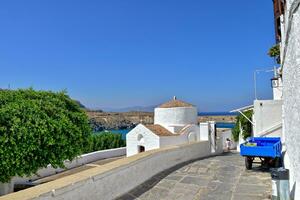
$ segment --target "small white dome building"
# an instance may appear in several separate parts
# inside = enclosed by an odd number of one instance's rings
[[[174,99],[161,105],[155,109],[154,114],[154,125],[146,125],[140,124],[130,132],[126,135],[127,152],[127,156],[131,156],[137,154],[141,152],[159,148],[166,146],[175,145],[198,141],[200,140],[200,129],[198,121],[198,112],[197,107],[185,102],[178,100],[174,96]]]
[[[197,107],[196,107],[191,104],[181,101],[177,100],[175,96],[173,100],[168,102],[161,105],[157,108],[155,108],[154,115],[154,124],[158,124],[164,127],[170,131],[174,133],[178,133],[187,125],[197,125],[198,123],[198,114]]]

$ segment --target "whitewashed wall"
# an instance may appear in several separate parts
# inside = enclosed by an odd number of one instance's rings
[[[283,79],[284,117],[284,131],[287,153],[285,157],[285,166],[291,170],[290,180],[292,193],[294,194],[295,200],[300,200],[300,150],[299,146],[300,142],[300,24],[300,0],[287,0],[287,12],[285,18],[285,43],[283,43],[281,51],[283,54],[282,64],[283,66]]]
[[[200,140],[203,141],[208,141],[209,139],[209,131],[210,127],[208,122],[204,122],[199,124],[200,128]]]
[[[197,124],[198,122],[198,117],[197,108],[195,107],[178,107],[176,108],[155,108],[154,123],[154,124],[158,124],[163,126],[169,130],[174,131],[173,125],[174,126],[185,126],[188,124]]]
[[[148,129],[144,126],[145,125],[140,124],[131,131],[126,135],[127,155],[127,156],[131,156],[137,154],[138,152],[138,147],[139,145],[144,146],[146,151],[153,150],[151,149],[156,149],[160,147],[159,138],[158,136],[154,134]],[[141,135],[142,135],[143,139],[139,141],[138,140],[138,136]]]
[[[66,168],[65,169],[59,168],[54,168],[50,165],[46,168],[41,169],[35,174],[38,174],[30,177],[15,177],[12,182],[15,184],[21,184],[25,183],[30,180],[34,180],[49,176],[54,175],[60,172],[77,167],[93,162],[103,159],[111,158],[121,156],[125,156],[126,154],[126,148],[124,147],[125,148],[120,148],[105,150],[94,152],[80,156],[72,161],[65,161],[64,163]]]
[[[182,135],[178,136],[170,136],[160,137],[160,146],[163,147],[174,145],[179,145],[188,143],[188,139],[186,135]]]
[[[282,133],[282,100],[255,100],[254,103],[254,110],[253,121],[255,122],[255,126],[253,126],[254,130],[254,133],[253,133],[255,137],[263,136],[274,137],[281,137]]]
[[[15,193],[1,198],[1,200],[24,200],[28,199],[45,200],[89,200],[93,199],[110,200],[122,195],[133,189],[157,174],[178,164],[188,161],[205,157],[212,155],[209,150],[209,142],[205,141],[186,145],[170,147],[163,149],[156,150],[140,154],[110,163],[106,165],[81,172],[76,175],[67,177]],[[222,143],[218,141],[218,146],[222,145]]]
[[[189,142],[201,141],[200,140],[200,127],[198,125],[190,124],[192,125],[188,125],[183,128],[180,132],[181,134],[186,135]],[[194,135],[195,137],[195,141],[191,140],[192,139],[191,135]]]

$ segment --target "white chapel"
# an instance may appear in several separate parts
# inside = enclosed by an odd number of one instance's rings
[[[167,146],[176,145],[193,142],[200,141],[201,137],[200,133],[200,129],[201,129],[198,122],[198,111],[196,107],[191,104],[178,100],[174,96],[174,99],[168,102],[161,105],[154,110],[154,125],[146,125],[140,124],[127,134],[126,138],[127,150],[127,156],[131,156],[145,151],[156,149]],[[210,124],[206,124],[207,131],[214,129],[214,124],[209,128]],[[208,139],[208,133],[205,134],[206,139]]]

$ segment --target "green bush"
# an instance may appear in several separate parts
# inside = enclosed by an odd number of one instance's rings
[[[76,102],[68,97],[65,92],[61,92],[57,93],[44,91],[35,91],[30,88],[25,90],[0,90],[0,182],[8,182],[14,176],[27,176],[31,175],[41,168],[46,167],[50,164],[54,167],[64,167],[63,161],[73,159],[84,151],[91,134],[91,129],[88,123],[88,119],[85,113]]]
[[[251,136],[252,132],[252,124],[241,114],[237,116],[237,120],[235,126],[232,130],[232,133],[234,141],[238,141],[239,140],[240,128],[240,124],[243,131],[243,139],[245,139]],[[251,119],[253,114],[253,111],[251,110],[247,111],[242,113],[247,116],[247,118]]]
[[[269,49],[268,54],[268,55],[276,60],[277,64],[280,64],[280,48],[279,44],[277,44],[273,46]]]
[[[91,152],[109,149],[118,148],[126,146],[125,142],[122,138],[122,135],[120,134],[111,133],[107,132],[102,132],[100,133],[91,135],[89,138],[89,142],[87,146],[86,145],[85,153],[89,153]]]

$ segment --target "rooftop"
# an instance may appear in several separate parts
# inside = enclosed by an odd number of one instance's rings
[[[159,136],[178,136],[178,134],[174,134],[172,133],[168,130],[160,125],[145,125],[146,129],[147,128],[155,134]]]
[[[175,96],[173,99],[173,100],[170,101],[160,105],[158,108],[167,108],[182,107],[193,107],[195,106],[189,103],[187,103],[183,101],[177,100]]]

